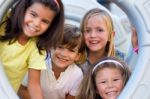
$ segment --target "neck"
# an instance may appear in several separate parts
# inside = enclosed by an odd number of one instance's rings
[[[101,51],[99,52],[89,52],[89,56],[88,57],[91,64],[94,64],[95,63],[102,58],[108,55],[106,53],[105,51]]]
[[[54,65],[52,65],[52,69],[54,73],[56,79],[58,79],[60,76],[61,72],[63,72],[67,69],[65,68],[60,68]]]
[[[18,42],[22,45],[24,45],[28,42],[29,38],[24,35],[20,35],[19,39],[18,37]]]

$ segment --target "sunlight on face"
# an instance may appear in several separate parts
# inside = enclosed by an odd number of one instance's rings
[[[87,46],[90,50],[90,51],[94,52],[97,51],[95,52],[100,51],[104,51],[105,49],[105,47],[108,41],[108,34],[109,36],[107,25],[106,27],[106,23],[103,18],[99,15],[93,15],[92,17],[88,19],[87,23],[84,28],[85,29],[84,32],[84,36],[85,42]]]
[[[33,37],[41,35],[47,30],[55,16],[55,12],[48,7],[40,3],[34,3],[34,4],[30,6],[27,10],[25,14],[23,29],[24,35],[28,37]]]
[[[96,85],[98,93],[102,98],[103,99],[117,99],[118,96],[122,90],[124,86],[123,78],[121,74],[121,71],[119,69],[113,68],[104,68],[99,71],[98,72],[95,79],[96,81]]]
[[[52,56],[51,54],[53,64],[54,66],[60,69],[66,68],[67,67],[75,62],[76,58],[78,58],[78,49],[80,48],[76,47],[72,49],[66,48],[66,46],[62,46],[64,45],[58,47],[52,51]]]

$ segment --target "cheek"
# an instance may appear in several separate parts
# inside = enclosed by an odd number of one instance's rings
[[[104,41],[108,41],[109,37],[108,39],[108,34],[107,33],[103,33],[101,36],[101,37]]]
[[[84,39],[85,43],[88,43],[89,38],[88,35],[84,35]]]
[[[54,56],[60,55],[61,53],[62,52],[58,49],[57,49],[53,51],[52,54]]]
[[[24,23],[28,23],[33,21],[33,18],[27,13],[26,12],[23,20]]]
[[[121,83],[117,85],[120,85],[118,86],[120,90],[121,91],[124,87],[124,83],[122,82],[124,81],[120,82]]]
[[[41,28],[42,26],[42,30],[44,33],[47,29],[48,31],[48,29],[50,25],[42,25]]]
[[[98,85],[96,86],[97,90],[97,92],[101,97],[103,92],[104,92],[105,88],[104,86]]]
[[[73,53],[67,56],[70,56],[70,60],[74,62],[75,61],[79,58],[78,57],[76,53]]]
[[[85,33],[84,35],[84,39],[86,40],[87,39],[87,35]]]

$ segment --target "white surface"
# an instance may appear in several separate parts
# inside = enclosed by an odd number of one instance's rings
[[[133,72],[131,77],[127,84],[127,85],[123,91],[118,99],[150,99],[150,77],[149,79],[150,71],[150,34],[150,25],[149,21],[150,15],[150,0],[110,0],[116,3],[119,6],[125,11],[132,22],[136,28],[138,33],[138,38],[139,48],[138,57],[134,56],[133,55],[132,58],[135,57],[137,58]],[[131,56],[129,57],[130,59],[131,57]]]
[[[0,23],[2,19],[2,18],[6,11],[11,5],[13,2],[18,1],[16,0],[0,0]]]
[[[0,7],[2,5],[5,0],[0,0]]]
[[[0,99],[15,99],[19,99],[16,94],[14,90],[12,88],[5,74],[1,63],[0,64]],[[13,97],[14,98],[12,98],[12,97]]]
[[[81,21],[83,17],[86,12],[93,8],[96,8],[97,7],[107,11],[112,17],[115,29],[116,34],[115,37],[115,44],[116,48],[120,50],[125,53],[127,53],[129,46],[129,40],[127,38],[130,36],[126,35],[129,31],[126,30],[126,28],[119,18],[120,17],[116,17],[118,16],[112,14],[108,9],[101,5],[97,2],[95,1],[97,0],[61,0],[64,2],[65,8],[66,23],[69,23],[74,24],[78,26],[79,26]]]
[[[127,85],[121,94],[119,98],[120,99],[150,99],[150,81],[149,77],[150,73],[150,24],[149,20],[150,16],[150,10],[149,12],[150,6],[150,0],[110,0],[112,1],[119,5],[128,15],[130,19],[135,26],[138,32],[139,47],[139,51],[137,61],[132,75]],[[69,18],[67,21],[74,24],[78,24],[79,26],[80,19],[84,16],[85,12],[94,7],[99,7],[103,9],[106,9],[95,2],[95,0],[62,0],[65,4],[66,17]],[[10,86],[6,78],[1,65],[0,66],[0,98],[5,99],[18,99],[17,95],[14,92]],[[122,27],[122,26],[117,17],[115,19],[113,16],[113,19],[116,25],[116,30],[118,26],[117,34],[120,36],[116,37],[116,46],[121,49],[123,50],[127,47],[126,40],[126,35],[123,34],[127,31]],[[16,0],[5,0],[5,2],[3,3],[5,4],[0,4],[0,20],[1,22],[2,17],[5,12],[5,8],[6,10],[8,8],[10,3],[11,3]],[[0,3],[2,3],[4,0],[0,0]],[[69,19],[75,19],[75,21],[71,20]],[[125,40],[125,43],[121,42]]]
[[[19,98],[16,94],[12,87],[11,86],[7,78],[3,69],[3,67],[0,61],[0,99],[19,99]],[[1,22],[2,17],[5,12],[14,1],[15,0],[0,0],[0,22]]]

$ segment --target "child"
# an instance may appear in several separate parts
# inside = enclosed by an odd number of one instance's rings
[[[81,81],[83,77],[82,70],[75,64],[79,64],[84,62],[85,58],[85,48],[83,38],[78,28],[72,25],[65,25],[64,33],[64,37],[62,43],[57,47],[53,49],[51,49],[51,54],[48,54],[47,61],[46,59],[47,66],[47,70],[42,70],[41,73],[41,85],[44,96],[44,99],[75,99],[75,97],[77,94],[77,90]],[[19,92],[19,93],[21,97],[25,97],[21,99],[27,99],[25,95],[26,93],[26,91],[24,87],[25,85],[26,87],[27,85],[25,79],[23,83],[23,87],[22,85]]]
[[[85,63],[81,65],[82,71],[83,69],[84,74],[86,74],[90,66],[95,63],[100,59],[107,56],[116,56],[121,58],[124,59],[124,54],[119,52],[120,51],[115,51],[114,44],[114,39],[115,31],[114,33],[113,23],[111,18],[109,14],[105,11],[98,8],[93,8],[95,9],[92,9],[86,13],[81,24],[81,30],[84,36],[84,38],[87,48],[87,59]]]
[[[132,32],[130,33],[132,33],[131,36],[131,40],[132,46],[131,46],[127,57],[125,61],[130,67],[130,69],[132,72],[135,68],[138,57],[138,49],[139,51],[138,45],[138,41],[137,32],[134,26],[132,24],[131,27]]]
[[[78,95],[77,99],[117,99],[117,98],[123,89],[127,82],[129,78],[131,73],[127,65],[122,61],[114,57],[106,57],[104,58],[103,58],[97,63],[93,66],[95,68],[90,68],[90,73],[87,75],[86,75],[81,84],[81,88],[79,96]]]
[[[131,30],[132,28],[132,37],[131,35],[132,44],[134,52],[138,54],[138,41],[137,34],[136,30],[134,26],[132,26]]]
[[[42,95],[40,85],[40,70],[42,69],[46,69],[45,59],[46,55],[45,50],[49,50],[52,46],[56,46],[60,41],[62,39],[63,33],[62,33],[64,25],[64,10],[62,2],[59,0],[19,0],[12,8],[10,13],[10,17],[7,18],[0,26],[3,27],[5,26],[5,33],[0,33],[0,60],[2,61],[6,74],[8,77],[8,79],[16,92],[17,92],[23,78],[28,69],[29,73],[29,82],[28,86],[30,95],[32,99],[42,99]]]

